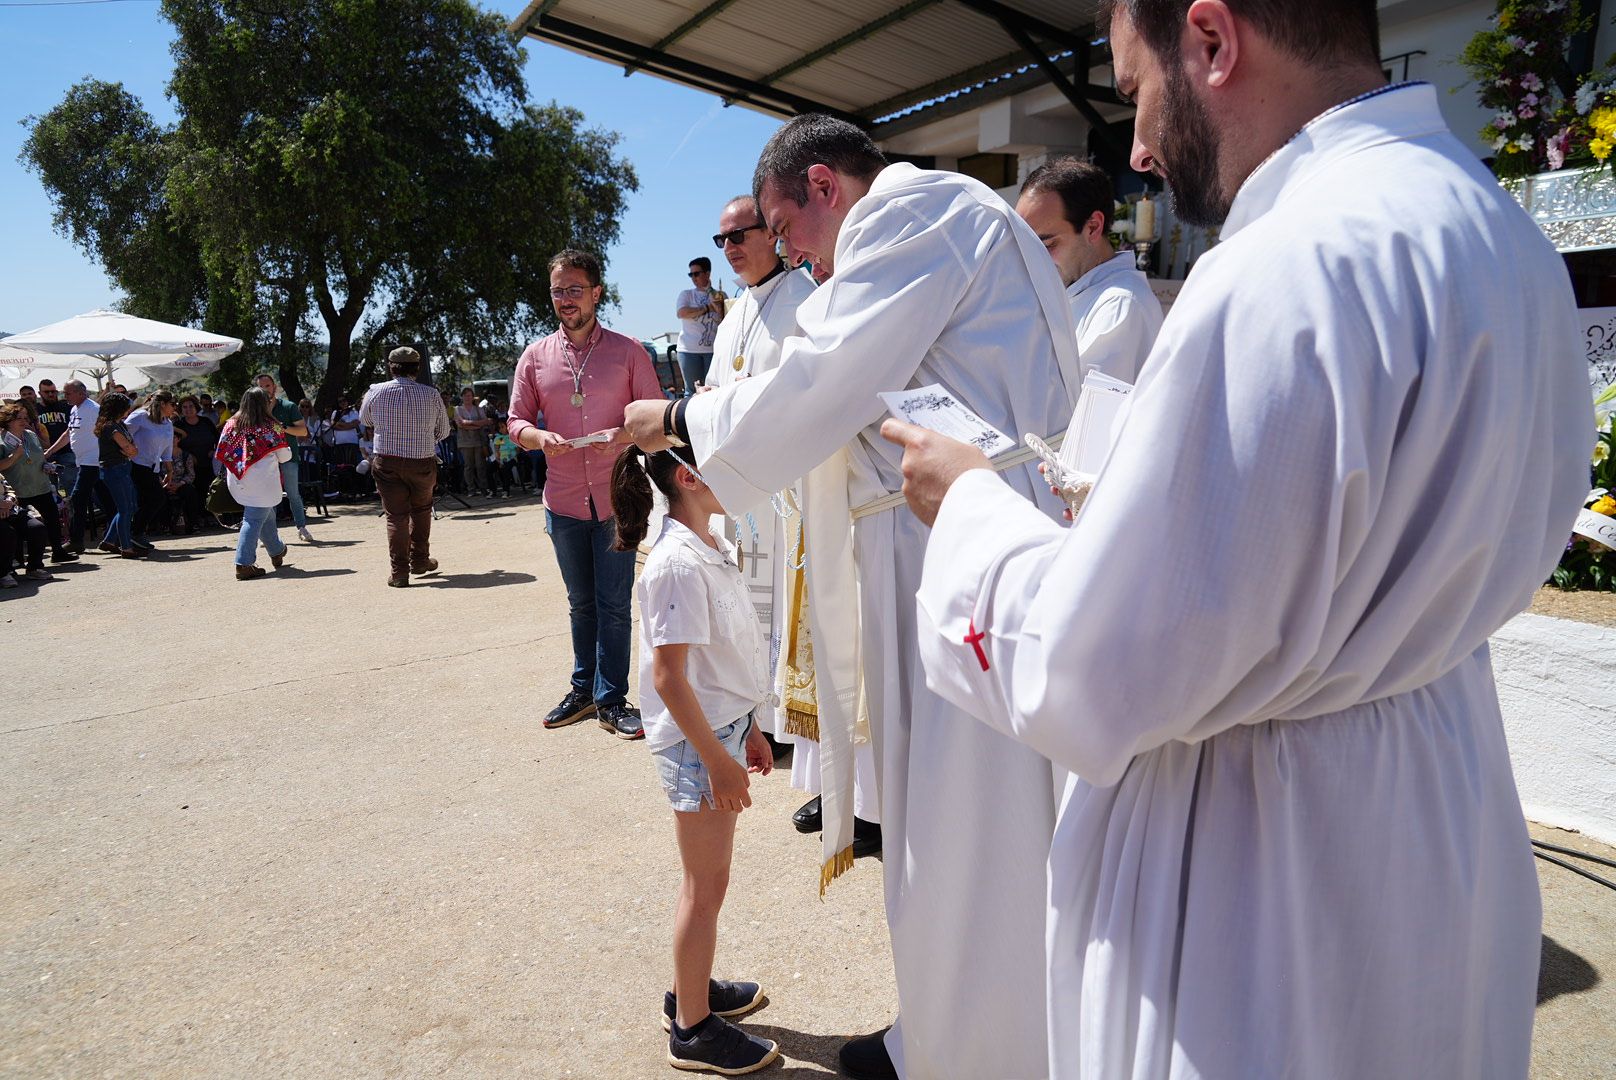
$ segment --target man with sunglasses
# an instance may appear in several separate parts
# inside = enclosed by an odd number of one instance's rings
[[[725,295],[711,286],[711,260],[703,255],[690,261],[688,269],[692,287],[682,291],[676,302],[676,313],[681,322],[681,331],[678,344],[678,360],[684,378],[686,395],[694,394],[700,386],[706,382],[713,357],[716,331],[725,313]]]
[[[561,327],[553,334],[528,346],[520,358],[513,379],[507,433],[523,449],[544,451],[548,468],[543,490],[546,524],[568,595],[574,662],[570,690],[542,721],[545,728],[563,727],[595,715],[603,728],[622,739],[643,739],[640,712],[627,702],[631,636],[631,599],[636,553],[612,551],[617,534],[610,493],[612,469],[625,437],[618,438],[627,402],[662,394],[646,349],[636,340],[602,328],[595,314],[603,291],[600,260],[592,253],[567,249],[553,257],[549,265],[551,302]],[[602,438],[599,442],[581,443],[584,437]]]

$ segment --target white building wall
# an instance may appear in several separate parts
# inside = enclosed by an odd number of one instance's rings
[[[1616,663],[1616,629],[1525,613],[1503,627],[1491,641],[1493,667],[1520,798],[1527,817],[1546,824],[1578,830],[1606,843],[1616,844]]]

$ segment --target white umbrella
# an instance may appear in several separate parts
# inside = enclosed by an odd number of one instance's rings
[[[220,360],[243,347],[240,339],[146,319],[115,311],[97,310],[0,340],[0,366],[23,368],[30,372],[47,370],[82,372],[102,383],[121,382],[133,389],[135,373],[160,382],[174,382],[187,377],[206,375],[217,369]]]

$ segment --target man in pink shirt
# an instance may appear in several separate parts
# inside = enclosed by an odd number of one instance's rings
[[[549,467],[543,493],[547,525],[568,595],[574,657],[570,691],[543,721],[545,728],[563,727],[597,713],[602,727],[625,739],[643,738],[639,711],[627,702],[634,552],[613,552],[616,531],[609,491],[612,469],[620,449],[630,441],[621,431],[626,403],[662,394],[648,355],[638,341],[602,328],[595,315],[602,293],[600,259],[587,252],[566,249],[549,262],[551,302],[561,325],[557,332],[530,345],[521,356],[514,377],[507,432],[522,448],[543,450]],[[605,440],[580,446],[575,443],[586,435]],[[542,414],[546,427],[536,426]]]

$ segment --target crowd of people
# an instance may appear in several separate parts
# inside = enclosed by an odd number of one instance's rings
[[[227,449],[234,415],[230,406],[206,393],[179,395],[161,388],[137,398],[117,383],[94,395],[81,379],[67,379],[60,388],[48,377],[20,387],[15,400],[0,404],[0,492],[0,589],[52,579],[47,565],[69,564],[88,552],[133,559],[150,555],[162,538],[247,528],[278,548],[273,519],[283,516],[300,542],[313,543],[305,499],[326,502],[375,498],[373,432],[360,422],[359,408],[345,396],[324,416],[305,398],[295,402],[280,393],[275,376],[263,371],[252,380],[265,399],[286,452],[275,454],[277,477],[271,502],[244,503],[229,471]],[[503,404],[497,397],[478,401],[469,386],[457,399],[442,391],[443,408],[456,432],[436,444],[445,489],[460,494],[504,497],[542,490],[546,471],[543,453],[523,451],[506,432]],[[248,498],[269,499],[268,483],[255,472]],[[247,555],[253,546],[245,543],[238,555],[238,576],[253,577]],[[258,507],[274,511],[266,522]]]
[[[1103,171],[1057,156],[1028,176],[1014,207],[966,176],[888,162],[863,130],[830,116],[797,116],[772,135],[745,194],[718,208],[716,243],[747,287],[733,300],[712,289],[705,255],[677,303],[687,395],[666,396],[640,342],[601,326],[602,262],[592,252],[560,251],[547,267],[558,329],[522,352],[508,408],[426,386],[414,348],[392,350],[389,379],[322,422],[255,387],[213,448],[246,515],[236,565],[286,556],[265,501],[295,486],[295,438],[353,432],[386,514],[391,587],[432,571],[430,502],[443,470],[474,493],[500,489],[495,473],[539,454],[546,529],[568,597],[573,670],[545,729],[586,721],[649,747],[674,820],[682,875],[661,1018],[673,1067],[743,1075],[776,1060],[776,1044],[734,1022],[765,999],[759,981],[714,979],[718,924],[752,775],[772,770],[770,739],[793,746],[793,783],[819,796],[798,815],[822,833],[822,889],[880,827],[899,1017],[840,1049],[843,1073],[864,1080],[1326,1076],[1521,1077],[1527,1074],[1540,942],[1535,870],[1508,759],[1486,642],[1554,567],[1587,484],[1588,399],[1577,358],[1571,290],[1553,246],[1447,129],[1428,84],[1386,84],[1370,0],[1295,4],[1108,2],[1116,90],[1138,106],[1132,166],[1169,182],[1180,221],[1223,230],[1165,319],[1145,280],[1107,241],[1114,196]],[[879,394],[931,386],[997,431],[1059,442],[1092,371],[1131,388],[1104,465],[1075,516],[1021,450],[996,454],[889,416]],[[106,394],[83,452],[95,452],[115,510],[105,545],[137,558],[185,440],[161,391],[140,405]],[[15,503],[42,514],[33,465],[59,437],[7,412],[4,474],[24,482]],[[636,602],[642,711],[627,700]]]

